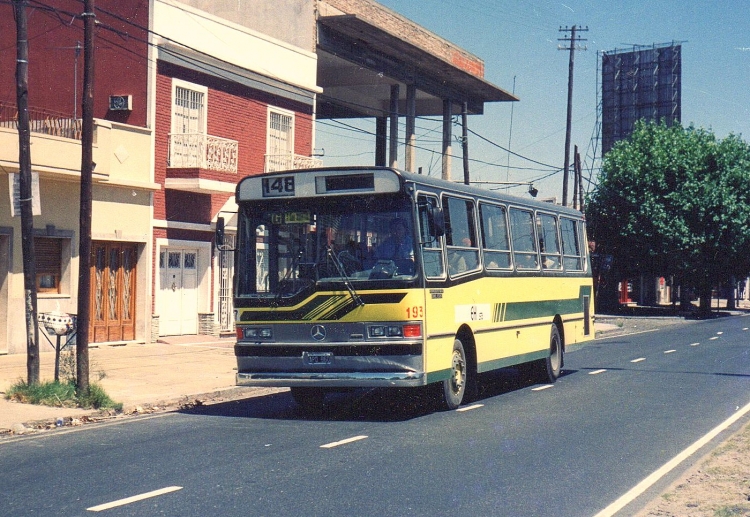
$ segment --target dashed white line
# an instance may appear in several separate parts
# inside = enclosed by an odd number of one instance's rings
[[[155,497],[183,489],[179,486],[172,486],[130,497],[107,503],[87,508],[87,511],[98,512],[121,506],[122,506],[146,499]]]
[[[456,409],[457,412],[463,412],[472,410],[480,408],[484,406],[483,404],[472,404],[474,405],[459,407],[461,408]]]
[[[716,336],[709,338],[709,340],[716,340],[719,338]]]
[[[532,388],[532,391],[540,391],[548,389],[553,387],[555,385],[549,384],[545,385],[544,385]]]
[[[698,342],[694,342],[696,343],[691,343],[690,346],[693,347],[698,346],[701,344]]]
[[[750,328],[746,327],[741,329],[743,330],[741,331],[746,331]]]
[[[321,445],[320,448],[331,448],[361,440],[369,438],[365,435],[359,435],[354,437],[353,437],[342,440],[336,442],[332,442],[327,444]]]
[[[665,354],[669,354],[674,353],[678,350],[674,349],[669,349],[671,350],[667,350],[663,352]]]
[[[636,363],[641,362],[646,360],[646,358],[640,357],[642,358],[637,358],[630,361],[632,363]]]
[[[608,371],[605,369],[600,369],[598,370],[597,370],[589,372],[589,375],[596,375]]]
[[[722,335],[723,333],[724,332],[721,331],[717,332],[717,335]]]

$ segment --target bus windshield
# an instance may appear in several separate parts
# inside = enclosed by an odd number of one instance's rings
[[[362,288],[368,282],[399,281],[412,280],[416,273],[415,260],[415,246],[412,209],[408,198],[376,196],[358,196],[317,199],[298,199],[272,205],[264,202],[250,203],[241,209],[238,232],[240,254],[236,266],[236,297],[291,297],[324,283],[342,283]]]

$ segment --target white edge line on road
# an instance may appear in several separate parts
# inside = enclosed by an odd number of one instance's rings
[[[350,443],[368,438],[368,436],[364,435],[360,435],[342,440],[336,442],[332,442],[327,444],[321,445],[320,448],[331,448]]]
[[[636,363],[641,362],[646,360],[646,358],[640,357],[642,358],[637,358],[630,361],[632,363]]]
[[[180,490],[184,487],[176,486],[172,486],[130,497],[107,503],[87,508],[87,511],[98,512],[121,506],[122,506],[146,499],[155,497]]]
[[[463,412],[478,409],[484,406],[483,404],[473,404],[473,405],[461,407],[457,409],[456,408],[456,412]]]
[[[551,384],[545,384],[547,385],[540,386],[533,388],[532,387],[532,391],[540,391],[548,389],[553,387],[555,385]]]
[[[596,375],[608,371],[605,369],[599,369],[597,370],[596,370],[589,372],[589,375]]]
[[[651,474],[626,493],[593,517],[611,517],[624,507],[635,499],[669,472],[712,440],[720,433],[725,430],[750,411],[750,403],[749,403],[720,424]]]

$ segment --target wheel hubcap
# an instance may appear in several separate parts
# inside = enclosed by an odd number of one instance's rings
[[[465,362],[461,355],[458,351],[454,351],[452,365],[452,385],[454,393],[458,393],[462,389],[465,382]]]

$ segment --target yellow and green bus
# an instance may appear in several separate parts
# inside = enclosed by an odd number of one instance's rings
[[[542,382],[554,382],[561,373],[566,347],[594,338],[592,282],[583,214],[575,210],[389,168],[353,167],[297,170],[245,177],[236,188],[238,211],[234,277],[234,301],[237,337],[235,348],[238,385],[290,387],[294,400],[306,410],[321,409],[327,391],[357,387],[416,387],[432,385],[442,407],[453,410],[476,395],[477,375],[518,364]]]

